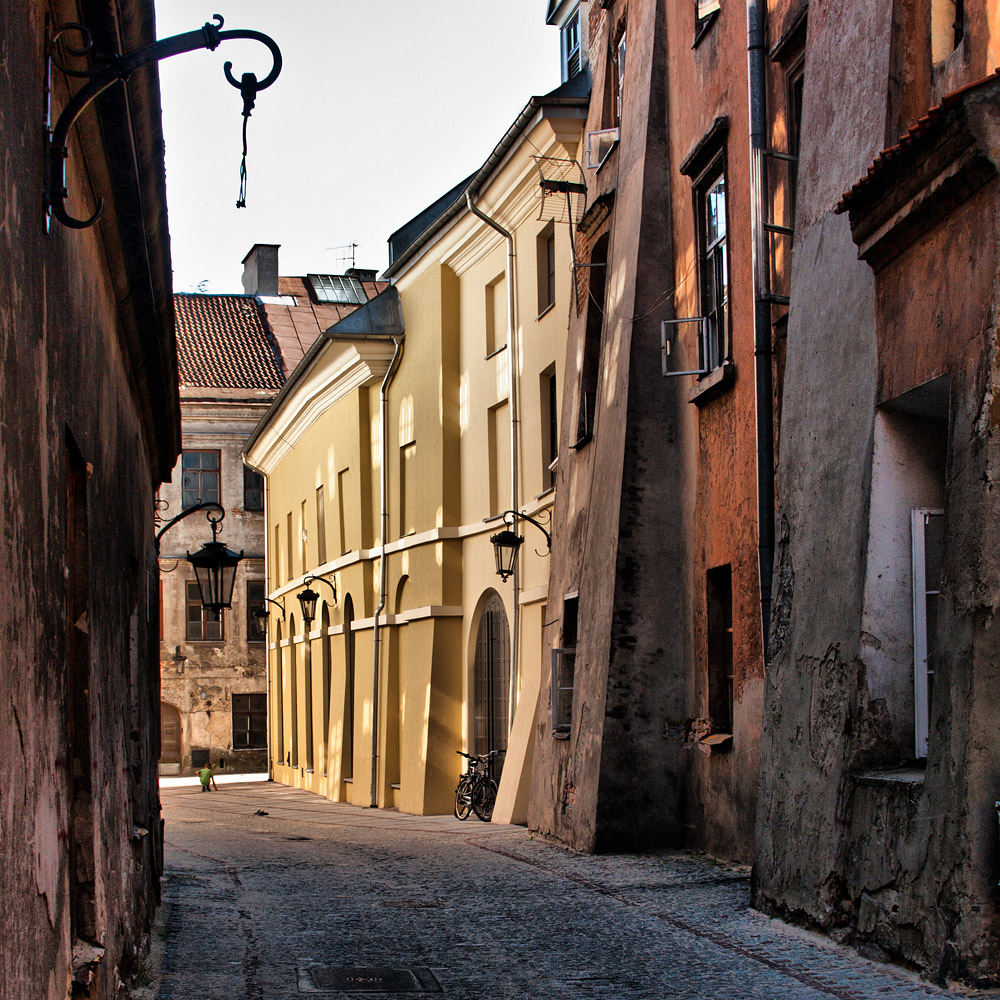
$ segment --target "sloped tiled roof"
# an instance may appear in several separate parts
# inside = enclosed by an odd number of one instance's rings
[[[358,308],[357,304],[320,303],[313,301],[306,278],[281,276],[278,280],[279,295],[284,298],[294,297],[295,305],[267,298],[262,304],[268,326],[280,350],[286,373],[290,374],[319,335]],[[361,284],[369,301],[388,286],[388,282],[363,280]]]
[[[896,145],[883,149],[868,168],[866,174],[844,193],[835,211],[841,213],[847,211],[858,197],[865,190],[890,162],[904,153],[936,126],[942,123],[948,111],[960,103],[966,95],[1000,78],[1000,68],[984,79],[977,80],[953,91],[943,97],[940,104],[934,106],[901,136]]]
[[[176,324],[179,378],[181,386],[238,389],[280,389],[285,376],[274,351],[261,304],[253,296],[176,293],[174,297]]]

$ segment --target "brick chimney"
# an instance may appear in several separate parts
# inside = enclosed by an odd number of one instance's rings
[[[280,245],[270,244],[255,244],[243,260],[244,269],[242,280],[245,293],[251,295],[278,296],[278,253]]]

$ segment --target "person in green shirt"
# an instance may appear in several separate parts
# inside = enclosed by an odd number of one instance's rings
[[[219,790],[215,781],[213,772],[208,765],[198,771],[198,775],[202,786],[202,792],[206,792],[212,790]]]

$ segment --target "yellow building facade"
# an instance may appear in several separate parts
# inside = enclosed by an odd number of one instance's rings
[[[246,445],[245,460],[266,476],[269,701],[271,774],[275,780],[341,801],[424,814],[451,812],[462,760],[455,752],[501,749],[496,821],[525,821],[541,672],[549,668],[545,640],[548,564],[544,534],[519,520],[523,543],[516,576],[503,583],[497,574],[491,537],[504,527],[503,512],[514,510],[545,523],[552,506],[568,310],[573,296],[572,195],[539,186],[544,177],[575,177],[587,101],[583,79],[528,104],[481,170],[391,237],[390,287],[316,340]],[[320,595],[314,620],[305,628],[297,595],[308,585]]]

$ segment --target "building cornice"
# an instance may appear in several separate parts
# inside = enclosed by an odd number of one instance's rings
[[[267,416],[266,425],[262,427],[245,454],[250,466],[270,476],[284,457],[291,451],[318,419],[337,403],[356,390],[380,380],[387,371],[393,355],[394,344],[381,340],[347,342],[329,339],[312,362],[308,371]]]

